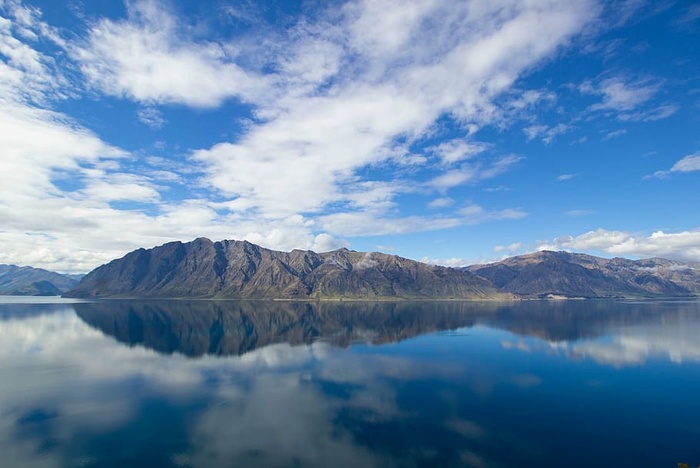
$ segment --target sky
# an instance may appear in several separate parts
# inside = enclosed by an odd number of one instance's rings
[[[110,0],[0,0],[0,263],[33,266],[66,273],[83,273],[135,249],[198,238],[246,240],[276,250],[309,249],[321,252],[343,247],[361,251],[379,251],[452,267],[485,262],[544,249],[633,258],[661,257],[700,262],[700,2],[677,0],[477,0],[354,0],[350,1]]]

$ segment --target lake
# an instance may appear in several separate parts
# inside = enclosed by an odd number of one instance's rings
[[[679,461],[700,466],[700,301],[564,301],[508,303],[443,302],[421,303],[325,303],[205,301],[125,301],[81,302],[56,299],[0,298],[0,467],[221,467],[244,466],[356,467],[427,466],[508,467],[676,467]]]

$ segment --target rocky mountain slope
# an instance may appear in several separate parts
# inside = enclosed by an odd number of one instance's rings
[[[323,253],[297,250],[286,252],[269,250],[244,241],[226,241],[214,242],[204,237],[187,243],[173,242],[150,249],[139,249],[94,270],[85,277],[76,288],[68,292],[65,296],[83,298],[122,298],[133,297],[184,298],[334,299],[338,298],[361,299],[431,298],[448,299],[509,299],[512,295],[499,291],[488,281],[466,270],[435,266],[387,254],[358,252],[344,249]]]
[[[213,241],[202,238],[187,243],[173,242],[150,249],[139,249],[94,270],[64,296],[84,298],[212,298],[263,299],[493,299],[560,297],[605,298],[624,297],[700,297],[700,265],[662,259],[629,260],[620,258],[607,259],[581,254],[545,251],[510,258],[496,263],[460,268],[439,267],[388,254],[358,252],[344,249],[323,253],[298,250],[283,252],[266,249],[244,241]]]
[[[0,264],[0,295],[44,296],[53,296],[62,294],[74,287],[78,284],[78,280],[68,276],[42,269],[30,267],[21,267],[14,265],[10,265]]]
[[[597,298],[604,297],[683,297],[700,295],[700,264],[686,263],[662,259],[647,259],[634,261],[621,258],[606,259],[583,254],[563,252],[542,251],[536,253],[514,257],[492,264],[469,266],[467,270],[491,281],[496,287],[521,296],[545,297],[553,296]]]

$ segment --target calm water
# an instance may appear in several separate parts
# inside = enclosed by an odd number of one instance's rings
[[[314,466],[324,467],[419,466],[525,467],[676,467],[678,462],[700,465],[700,302],[632,302],[580,301],[509,304],[443,303],[350,303],[322,304],[248,302],[183,302],[27,303],[0,299],[0,467],[146,466],[151,467]]]

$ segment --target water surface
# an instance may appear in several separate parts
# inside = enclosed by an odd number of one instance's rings
[[[455,466],[491,467],[592,466],[676,467],[677,462],[700,463],[700,303],[691,301],[624,302],[596,301],[531,302],[511,304],[445,302],[425,303],[309,303],[202,301],[84,302],[0,300],[0,466],[22,467],[125,466],[203,467],[260,466]]]

